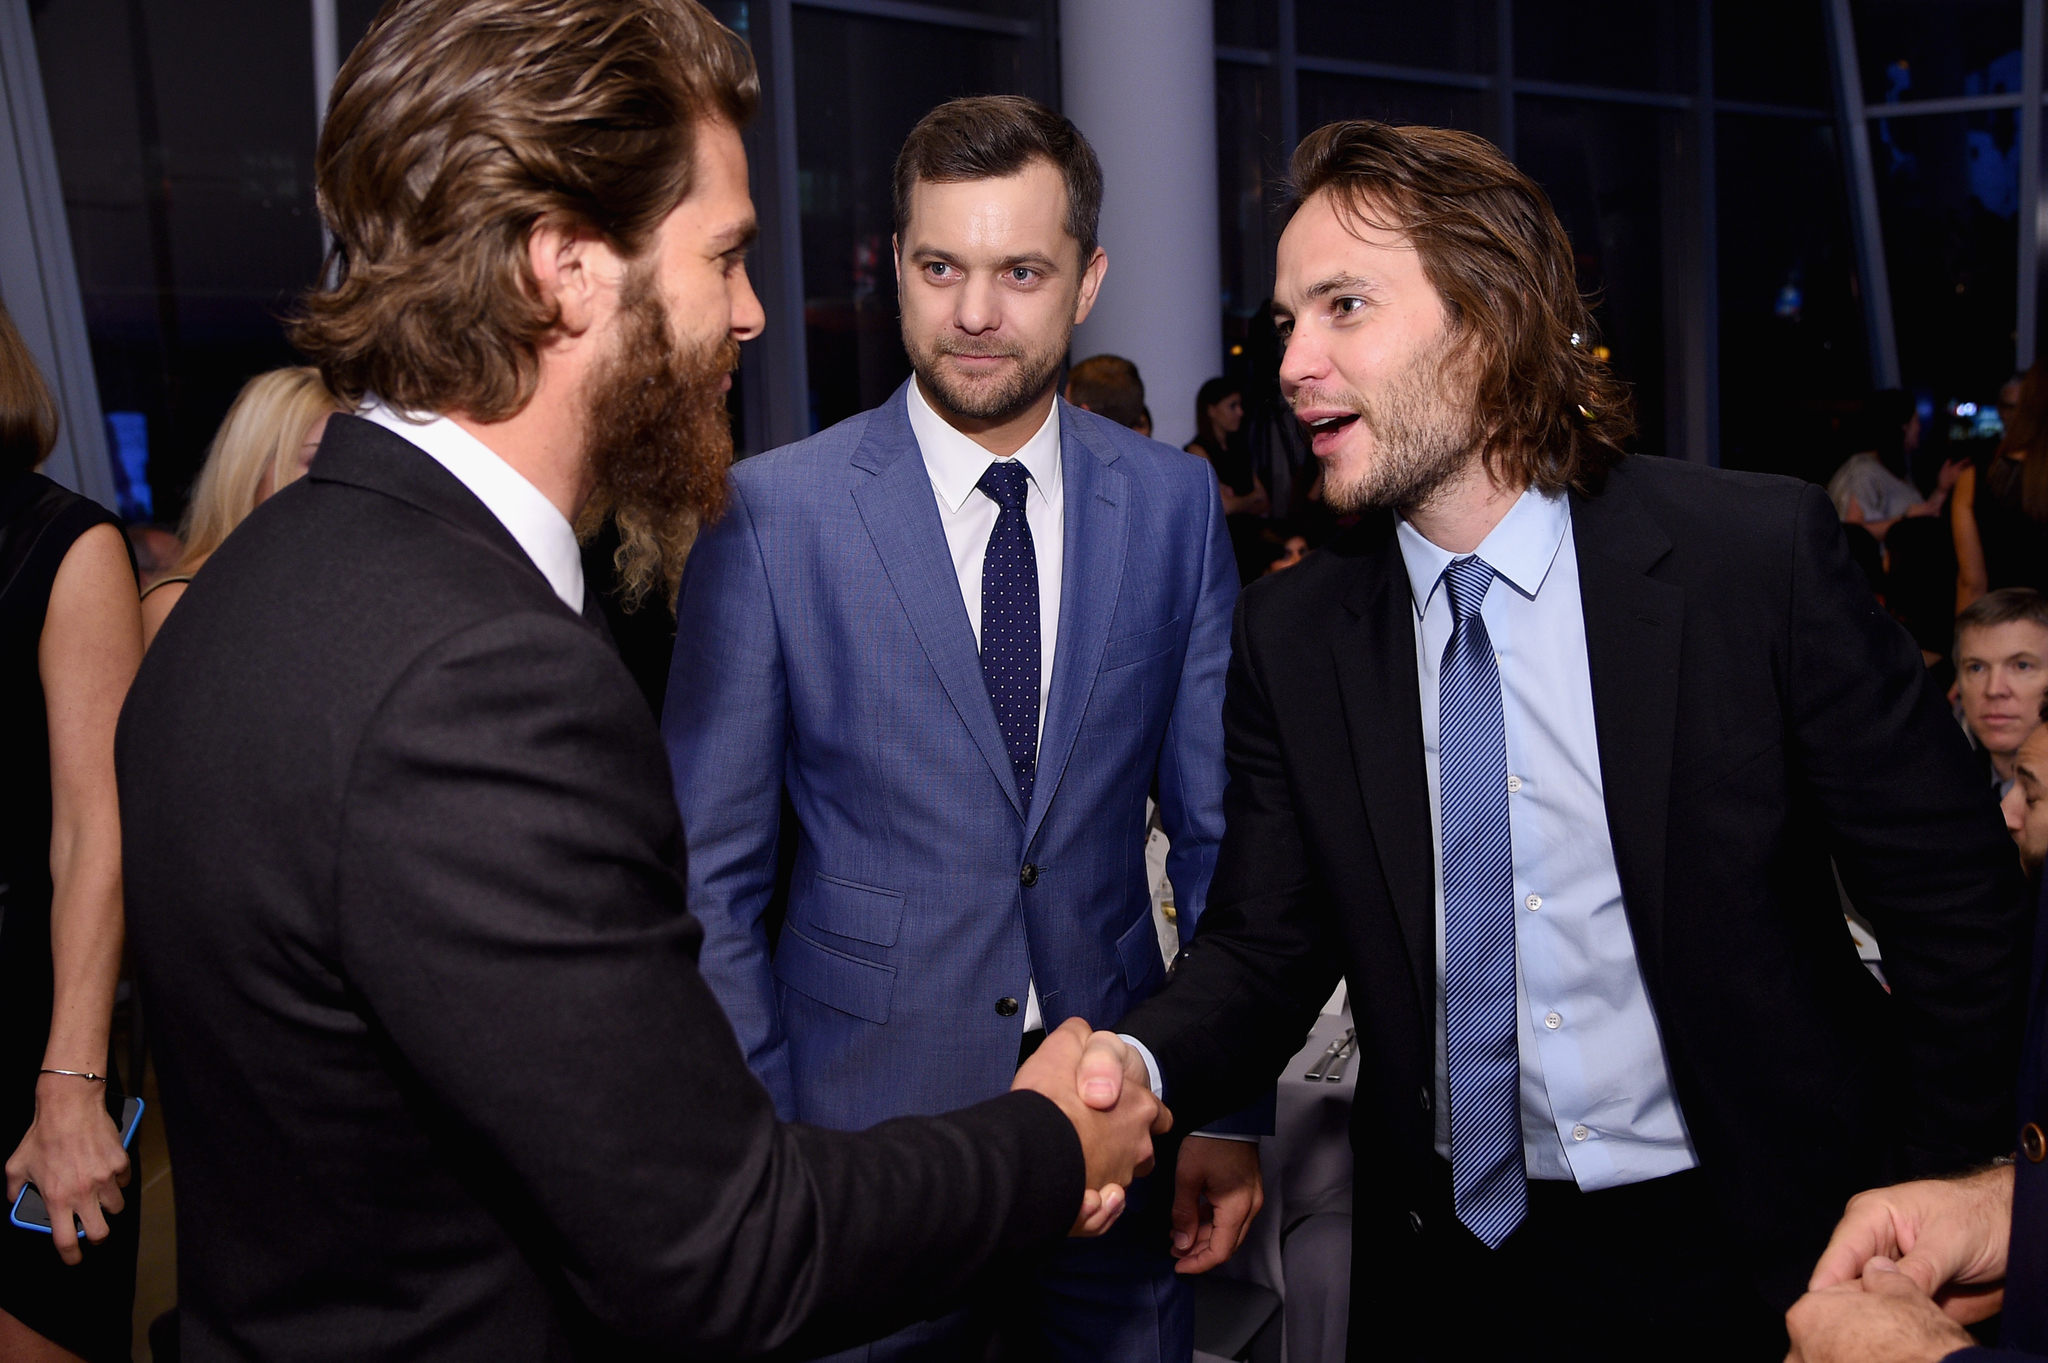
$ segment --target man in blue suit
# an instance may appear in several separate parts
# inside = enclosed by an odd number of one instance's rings
[[[1143,856],[1149,794],[1160,807],[1183,939],[1194,933],[1222,831],[1222,692],[1237,579],[1213,476],[1204,463],[1056,400],[1072,328],[1089,313],[1107,265],[1096,239],[1102,172],[1072,123],[1030,100],[990,96],[941,105],[913,130],[896,165],[896,245],[904,340],[917,375],[878,409],[734,468],[729,512],[694,547],[678,601],[678,641],[663,722],[688,844],[689,903],[706,927],[700,965],[784,1118],[848,1130],[1003,1093],[1035,1038],[1068,1017],[1110,1025],[1164,981]],[[1191,1304],[1184,1277],[1228,1258],[1259,1202],[1256,1144],[1206,1136],[1181,1143],[1170,1241],[1163,1171],[1131,1192],[1131,1211],[1108,1237],[1029,1267],[977,1305],[847,1357],[966,1358],[997,1330],[1036,1356],[1154,1362],[1190,1357]],[[796,816],[795,867],[779,932],[769,923],[784,797]]]

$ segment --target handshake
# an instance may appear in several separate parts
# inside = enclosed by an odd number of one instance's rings
[[[1170,1111],[1152,1094],[1147,1066],[1136,1050],[1111,1033],[1091,1030],[1080,1019],[1070,1019],[1052,1032],[1017,1073],[1012,1090],[1032,1089],[1057,1104],[1073,1124],[1082,1144],[1088,1177],[1080,1211],[1069,1235],[1098,1236],[1107,1231],[1124,1211],[1127,1185],[1153,1167],[1152,1136],[1165,1134],[1173,1124]]]

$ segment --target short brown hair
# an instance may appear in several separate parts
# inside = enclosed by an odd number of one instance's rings
[[[1968,630],[1990,628],[2023,621],[2048,629],[2048,598],[2034,588],[2016,587],[1993,590],[1978,598],[1957,614],[1955,627],[1956,649],[1959,654],[1963,637]]]
[[[42,463],[54,447],[59,429],[59,415],[57,405],[27,346],[3,304],[0,304],[0,474],[10,475],[28,472]]]
[[[1114,354],[1103,354],[1088,358],[1074,365],[1070,371],[1067,386],[1068,400],[1121,425],[1134,429],[1145,413],[1145,389],[1135,362]]]
[[[1496,480],[1530,483],[1548,492],[1595,489],[1621,457],[1634,428],[1629,391],[1593,353],[1593,321],[1578,288],[1572,244],[1543,191],[1483,138],[1445,129],[1358,120],[1328,124],[1305,137],[1292,157],[1291,188],[1296,205],[1327,190],[1339,211],[1357,223],[1399,232],[1417,249],[1424,271],[1447,306],[1460,354],[1471,361],[1476,379],[1475,407],[1485,439],[1481,457]]]
[[[1066,193],[1066,231],[1079,243],[1084,264],[1097,247],[1103,184],[1101,166],[1090,145],[1070,120],[1033,99],[1008,95],[959,98],[934,108],[915,125],[899,153],[894,170],[894,229],[901,249],[908,222],[911,193],[917,182],[957,183],[1016,175],[1034,160],[1046,160],[1062,175]]]
[[[387,4],[339,73],[317,155],[318,201],[335,239],[334,284],[309,294],[291,334],[339,397],[352,403],[373,392],[405,411],[465,411],[482,420],[504,419],[524,407],[537,383],[537,347],[558,316],[541,298],[527,258],[529,233],[543,220],[596,232],[630,258],[643,252],[656,226],[690,191],[697,126],[708,119],[743,125],[758,104],[758,77],[744,44],[693,0],[413,0]]]

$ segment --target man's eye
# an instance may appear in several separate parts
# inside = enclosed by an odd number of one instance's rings
[[[1348,315],[1362,309],[1365,305],[1365,301],[1361,298],[1354,296],[1344,296],[1335,300],[1333,304],[1333,310],[1341,315]]]
[[[927,273],[933,277],[938,278],[946,276],[950,271],[951,266],[941,263],[933,263],[926,266]]]
[[[1035,272],[1027,268],[1020,267],[1014,269],[1009,272],[1014,282],[1020,283],[1029,283],[1035,276]]]

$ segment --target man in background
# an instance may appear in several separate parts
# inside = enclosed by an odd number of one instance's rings
[[[1068,403],[1129,428],[1150,435],[1150,422],[1143,381],[1135,364],[1124,357],[1102,353],[1075,364],[1070,370],[1065,395]]]
[[[2032,588],[2003,588],[1980,597],[1957,616],[1955,653],[1958,698],[1965,726],[1984,759],[1995,794],[2002,798],[2013,783],[2015,758],[2023,741],[2040,725],[2043,700],[2048,697],[2048,600]]]

